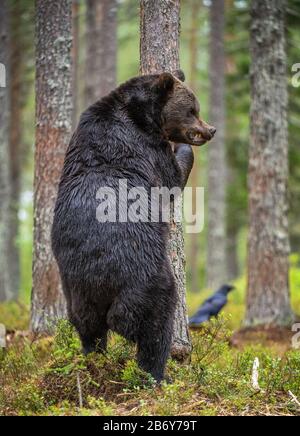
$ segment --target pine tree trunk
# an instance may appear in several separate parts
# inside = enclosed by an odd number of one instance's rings
[[[85,77],[86,83],[86,105],[88,106],[92,104],[108,93],[116,87],[116,64],[117,42],[117,0],[87,0],[87,18],[86,22],[87,30],[87,42],[86,51],[87,55],[86,62],[86,73]]]
[[[288,203],[287,197],[288,175],[287,85],[286,69],[287,63],[285,41],[285,0],[251,0],[251,36],[250,41],[252,62],[251,67],[251,127],[249,169],[249,227],[248,260],[248,283],[246,325],[267,324],[288,325],[292,318],[289,294],[289,268]]]
[[[192,0],[191,15],[191,25],[190,48],[190,85],[193,91],[197,93],[198,84],[197,77],[198,53],[199,55],[198,42],[199,16],[201,4],[198,0]],[[199,292],[200,287],[199,280],[199,267],[198,263],[199,245],[199,234],[193,234],[190,238],[190,253],[189,253],[191,277],[191,292]],[[199,182],[199,168],[198,153],[195,154],[194,164],[190,175],[191,185],[193,189],[193,197],[192,204],[196,205],[196,197],[195,192]]]
[[[227,177],[226,170],[225,135],[225,64],[224,37],[224,16],[225,10],[224,0],[212,0],[210,8],[211,37],[210,48],[210,123],[217,127],[217,133],[214,140],[208,147],[208,228],[207,263],[207,283],[208,287],[215,289],[226,282],[226,213],[225,209],[226,197],[226,181]]]
[[[31,329],[36,332],[52,331],[52,325],[57,319],[65,316],[65,304],[58,269],[51,250],[51,229],[58,184],[63,164],[65,153],[70,136],[72,120],[71,73],[71,22],[72,18],[71,9],[71,0],[36,0],[36,117],[37,127],[36,132],[34,202],[34,244]]]
[[[140,69],[142,74],[150,74],[166,70],[170,71],[174,71],[179,68],[179,39],[180,17],[180,4],[179,0],[162,0],[158,2],[154,0],[141,0],[141,37],[140,50],[141,62]],[[177,286],[178,296],[178,303],[174,326],[172,356],[181,359],[185,358],[191,351],[191,347],[188,329],[186,305],[184,240],[183,237],[183,229],[181,225],[176,225],[173,221],[171,224],[171,234],[169,246],[170,258]]]
[[[79,0],[72,0],[72,34],[73,38],[72,51],[72,89],[73,105],[72,126],[73,130],[75,129],[78,121],[79,107],[78,109],[79,103],[79,55],[80,21],[80,5]]]
[[[9,264],[7,255],[8,243],[9,210],[10,185],[9,162],[9,116],[10,112],[9,105],[9,88],[8,84],[9,74],[9,19],[8,4],[7,0],[0,0],[0,62],[5,68],[6,72],[5,77],[6,87],[0,87],[0,176],[0,301],[4,301],[10,299],[11,295],[9,271]],[[4,84],[4,78],[1,76],[1,84]],[[1,72],[5,70],[2,67]]]
[[[21,165],[23,152],[22,139],[22,109],[24,102],[24,86],[23,84],[24,78],[22,38],[22,7],[21,3],[16,1],[12,3],[10,10],[10,18],[12,30],[11,32],[10,55],[11,70],[10,85],[10,110],[12,115],[10,121],[9,141],[10,157],[10,219],[8,233],[8,249],[10,284],[12,292],[14,298],[17,299],[19,293],[20,281],[20,259],[18,243],[19,231],[19,215],[21,184]]]

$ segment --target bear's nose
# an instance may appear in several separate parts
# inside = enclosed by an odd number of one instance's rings
[[[214,134],[215,136],[216,131],[217,131],[215,127],[210,127],[209,132],[213,138]]]

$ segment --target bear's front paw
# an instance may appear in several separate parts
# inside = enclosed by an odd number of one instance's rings
[[[193,150],[191,145],[183,143],[176,143],[174,146],[174,153],[177,154],[178,152],[186,154],[193,154]]]

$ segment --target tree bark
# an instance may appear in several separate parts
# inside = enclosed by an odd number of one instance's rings
[[[151,74],[167,70],[174,71],[179,68],[179,40],[180,18],[180,0],[163,0],[159,1],[151,0],[141,0],[141,7],[140,12],[141,16],[140,33],[141,31],[140,50],[140,68],[141,74]],[[176,225],[175,222],[171,222],[171,230],[169,246],[170,259],[177,285],[178,297],[178,302],[176,311],[173,335],[172,356],[179,359],[183,359],[190,353],[191,349],[188,327],[186,305],[185,272],[184,242],[182,225]]]
[[[251,56],[251,119],[249,173],[249,219],[247,308],[245,321],[246,325],[268,324],[287,325],[292,321],[289,292],[289,255],[290,249],[288,231],[288,157],[287,92],[285,30],[285,0],[251,0],[251,36],[250,40]]]
[[[58,269],[51,250],[51,229],[58,184],[70,135],[72,121],[71,70],[71,22],[72,18],[71,9],[71,0],[37,0],[36,5],[36,129],[35,166],[34,197],[34,241],[31,327],[34,332],[50,332],[56,320],[66,315],[65,304]]]
[[[210,8],[211,37],[210,46],[210,121],[212,125],[216,126],[217,132],[215,138],[208,147],[208,233],[207,256],[207,284],[209,288],[215,289],[226,282],[226,212],[225,208],[226,200],[226,181],[227,177],[226,170],[225,135],[225,58],[224,41],[225,7],[224,0],[212,0]]]
[[[8,244],[9,210],[10,184],[10,175],[9,170],[10,166],[9,159],[9,116],[10,112],[9,103],[9,88],[8,84],[9,74],[9,15],[7,0],[0,0],[0,62],[3,66],[1,69],[1,74],[5,73],[5,77],[1,77],[0,96],[0,183],[0,301],[5,301],[11,297],[9,270],[9,263],[7,255]]]
[[[22,29],[22,18],[23,8],[20,2],[16,1],[12,3],[10,10],[11,33],[10,54],[11,69],[10,86],[10,110],[13,115],[10,119],[9,141],[10,159],[10,219],[8,231],[8,248],[7,255],[9,259],[9,265],[10,285],[14,299],[18,298],[20,283],[20,254],[18,245],[19,229],[19,214],[21,187],[21,165],[24,149],[22,142],[22,108],[24,105],[24,87],[23,83],[24,79],[24,49],[22,45],[22,40],[23,36]]]
[[[87,18],[86,22],[87,30],[87,38],[86,51],[87,55],[86,62],[86,73],[85,77],[86,83],[86,105],[88,106],[92,104],[108,93],[116,87],[116,64],[117,42],[117,0],[87,0]]]
[[[79,49],[80,27],[80,21],[79,17],[80,11],[80,4],[79,0],[72,0],[72,34],[73,38],[72,51],[72,89],[73,105],[72,126],[73,130],[75,129],[78,121],[79,107],[78,109],[79,103]]]
[[[191,24],[190,47],[190,86],[196,94],[198,87],[197,75],[198,57],[199,52],[198,47],[198,43],[199,15],[201,6],[201,2],[198,0],[192,0],[191,9]],[[199,267],[198,263],[199,245],[199,234],[193,234],[190,239],[190,254],[189,256],[190,260],[191,282],[191,292],[199,292],[200,287],[199,280]],[[198,178],[199,167],[198,154],[196,153],[193,166],[190,177],[191,185],[193,189],[192,204],[196,205],[196,188],[198,187],[199,177]]]

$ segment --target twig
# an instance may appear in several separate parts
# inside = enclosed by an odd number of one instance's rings
[[[291,398],[292,402],[295,403],[300,409],[300,403],[296,396],[289,390],[288,393]]]
[[[123,393],[119,393],[115,396],[119,397],[128,396],[133,395],[131,396],[136,396],[136,392],[121,392]]]
[[[126,385],[126,383],[122,382],[118,382],[113,380],[109,380],[109,383],[121,385]]]
[[[79,399],[79,407],[82,408],[83,408],[83,403],[82,390],[80,381],[79,372],[77,375],[77,384]]]
[[[186,408],[183,409],[185,415],[186,413],[186,412],[191,410],[192,409],[193,409],[198,406],[200,406],[204,404],[207,404],[208,402],[208,400],[200,400],[202,401],[198,401],[194,403],[189,404]]]
[[[252,375],[252,386],[255,391],[260,392],[261,390],[258,379],[259,379],[259,365],[260,367],[259,359],[256,357],[253,364]]]

